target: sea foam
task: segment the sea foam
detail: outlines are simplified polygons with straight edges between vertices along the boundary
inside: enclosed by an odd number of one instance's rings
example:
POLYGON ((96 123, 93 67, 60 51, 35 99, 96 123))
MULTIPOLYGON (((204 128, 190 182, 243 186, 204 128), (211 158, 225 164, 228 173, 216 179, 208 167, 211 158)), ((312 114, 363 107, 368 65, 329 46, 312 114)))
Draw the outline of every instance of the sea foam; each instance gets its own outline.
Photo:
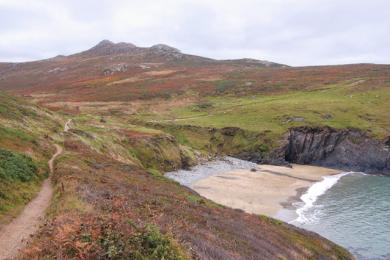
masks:
POLYGON ((311 186, 300 198, 303 202, 303 206, 297 209, 296 212, 298 216, 293 222, 300 224, 311 222, 315 219, 315 215, 308 216, 307 217, 305 213, 314 206, 314 204, 321 195, 322 195, 339 181, 343 177, 354 172, 344 172, 336 175, 324 176, 322 181, 316 183, 311 186))

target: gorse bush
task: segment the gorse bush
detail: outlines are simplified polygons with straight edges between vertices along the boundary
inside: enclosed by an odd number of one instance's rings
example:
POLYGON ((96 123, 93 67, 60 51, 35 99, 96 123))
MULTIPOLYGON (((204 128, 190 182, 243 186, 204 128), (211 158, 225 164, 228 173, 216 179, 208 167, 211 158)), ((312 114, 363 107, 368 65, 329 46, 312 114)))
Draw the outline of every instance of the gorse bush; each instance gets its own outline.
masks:
POLYGON ((2 149, 0 149, 0 179, 7 180, 18 180, 24 182, 30 181, 37 176, 37 168, 35 164, 31 158, 27 156, 2 149))
POLYGON ((161 234, 158 228, 152 225, 147 225, 146 227, 140 228, 134 227, 136 230, 130 238, 126 239, 124 235, 113 230, 109 229, 104 230, 103 235, 100 240, 102 246, 104 250, 104 257, 111 259, 123 259, 146 260, 158 260, 162 259, 169 260, 175 260, 188 259, 182 251, 168 236, 161 234))
POLYGON ((172 260, 176 260, 183 259, 183 257, 179 250, 172 242, 168 237, 160 233, 157 227, 150 225, 130 239, 130 243, 134 245, 136 250, 133 251, 132 258, 137 259, 144 259, 157 260, 161 259, 172 260))
POLYGON ((219 92, 223 92, 227 91, 231 89, 235 86, 235 82, 227 80, 219 80, 221 81, 217 81, 216 86, 216 91, 219 92))

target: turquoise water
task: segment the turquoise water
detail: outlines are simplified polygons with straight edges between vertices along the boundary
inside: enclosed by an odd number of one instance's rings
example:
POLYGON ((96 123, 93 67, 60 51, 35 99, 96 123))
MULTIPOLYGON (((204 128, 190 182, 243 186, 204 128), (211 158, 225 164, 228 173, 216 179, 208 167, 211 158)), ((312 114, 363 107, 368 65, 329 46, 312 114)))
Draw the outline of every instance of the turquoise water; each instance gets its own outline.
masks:
MULTIPOLYGON (((300 210, 299 214, 300 218, 291 223, 301 227, 316 232, 329 239, 343 246, 355 255, 357 259, 390 259, 390 177, 367 175, 356 173, 351 173, 340 177, 332 186, 319 193, 320 186, 324 187, 326 181, 314 188, 308 193, 315 194, 317 190, 317 197, 306 194, 306 201, 299 206, 300 210)), ((332 180, 327 180, 328 184, 332 180)))

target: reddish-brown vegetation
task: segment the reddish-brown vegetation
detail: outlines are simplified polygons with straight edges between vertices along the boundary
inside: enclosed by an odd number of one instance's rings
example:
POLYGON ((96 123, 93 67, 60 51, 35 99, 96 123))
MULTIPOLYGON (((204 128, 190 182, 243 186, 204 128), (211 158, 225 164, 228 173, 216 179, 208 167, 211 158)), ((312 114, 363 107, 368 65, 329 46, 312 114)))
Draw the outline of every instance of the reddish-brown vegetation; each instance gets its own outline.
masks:
POLYGON ((134 252, 141 250, 133 238, 147 231, 150 226, 154 226, 170 241, 170 245, 183 254, 198 259, 273 259, 277 258, 294 259, 321 258, 326 259, 347 258, 351 257, 346 251, 330 242, 321 238, 317 235, 268 218, 246 214, 241 211, 225 208, 200 197, 183 187, 162 177, 154 176, 136 167, 119 163, 102 155, 96 154, 76 139, 68 137, 65 146, 68 154, 57 163, 54 179, 56 187, 56 196, 50 211, 50 218, 31 244, 24 252, 23 258, 42 257, 95 259, 102 258, 120 259, 134 256, 134 252))

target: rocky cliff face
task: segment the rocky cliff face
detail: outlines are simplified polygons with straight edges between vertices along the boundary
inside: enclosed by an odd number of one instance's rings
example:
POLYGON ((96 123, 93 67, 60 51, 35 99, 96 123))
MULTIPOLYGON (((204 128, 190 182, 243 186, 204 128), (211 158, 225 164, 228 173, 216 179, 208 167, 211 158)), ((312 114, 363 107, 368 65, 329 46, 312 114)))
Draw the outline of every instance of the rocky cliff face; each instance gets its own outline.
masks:
POLYGON ((368 135, 357 130, 348 129, 342 130, 338 130, 327 127, 319 128, 301 127, 290 130, 285 148, 285 159, 289 162, 304 164, 312 164, 343 169, 353 171, 360 171, 368 173, 379 173, 390 174, 390 151, 389 140, 382 142, 369 137, 368 135))

